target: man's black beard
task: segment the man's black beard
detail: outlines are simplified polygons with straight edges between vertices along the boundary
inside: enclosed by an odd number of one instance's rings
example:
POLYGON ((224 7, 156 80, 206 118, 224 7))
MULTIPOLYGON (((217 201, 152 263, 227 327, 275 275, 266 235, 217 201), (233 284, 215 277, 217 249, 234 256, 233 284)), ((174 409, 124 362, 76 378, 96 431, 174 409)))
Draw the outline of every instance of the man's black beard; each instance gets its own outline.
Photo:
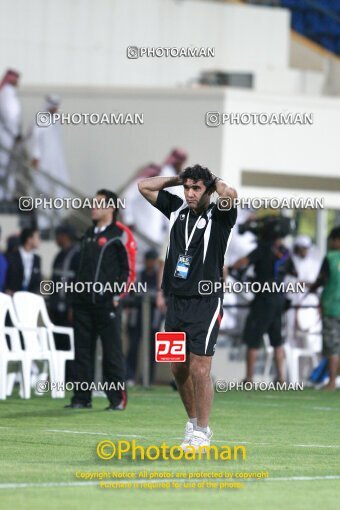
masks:
POLYGON ((210 200, 208 203, 200 205, 196 208, 191 210, 194 214, 198 216, 199 215, 203 213, 204 211, 208 210, 208 209, 210 205, 210 200))

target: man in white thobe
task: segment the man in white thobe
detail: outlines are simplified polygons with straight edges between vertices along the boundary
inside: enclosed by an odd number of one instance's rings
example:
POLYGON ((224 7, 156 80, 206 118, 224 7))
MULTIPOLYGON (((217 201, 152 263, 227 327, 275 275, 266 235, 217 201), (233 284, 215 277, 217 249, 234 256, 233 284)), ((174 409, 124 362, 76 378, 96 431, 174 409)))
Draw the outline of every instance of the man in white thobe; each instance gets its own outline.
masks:
POLYGON ((19 80, 19 72, 12 70, 8 70, 5 74, 0 84, 0 199, 5 200, 10 200, 13 198, 15 189, 15 175, 9 173, 9 166, 11 158, 10 151, 12 151, 15 143, 21 131, 21 107, 17 92, 17 88, 19 80))
MULTIPOLYGON (((306 285, 306 292, 287 293, 287 297, 295 308, 290 308, 287 312, 287 340, 289 344, 295 347, 300 343, 297 337, 297 306, 301 305, 308 306, 308 300, 310 296, 308 292, 309 285, 315 281, 318 275, 322 260, 316 247, 313 247, 311 238, 306 235, 298 235, 294 241, 292 260, 297 273, 297 278, 286 276, 285 282, 304 282, 306 285)), ((318 316, 318 312, 312 308, 309 310, 311 317, 311 326, 316 323, 318 316)))
POLYGON ((138 176, 132 181, 123 193, 126 203, 126 208, 122 210, 122 215, 124 223, 131 228, 134 234, 137 245, 136 269, 139 273, 144 267, 144 254, 151 249, 155 249, 159 252, 162 246, 166 232, 164 228, 163 215, 143 198, 138 189, 138 182, 143 178, 159 175, 160 167, 154 164, 150 164, 142 169, 138 176))
MULTIPOLYGON (((176 176, 180 174, 183 168, 184 164, 187 159, 187 154, 184 150, 179 148, 174 148, 171 152, 166 159, 161 169, 160 176, 165 177, 176 176)), ((166 188, 166 190, 178 196, 184 201, 184 193, 183 186, 176 186, 171 188, 166 188)))
MULTIPOLYGON (((32 130, 30 148, 32 163, 33 167, 37 169, 34 181, 37 195, 43 195, 43 197, 52 198, 58 197, 60 198, 70 196, 67 190, 63 185, 69 186, 69 176, 65 159, 62 137, 61 126, 58 121, 52 121, 49 125, 41 126, 35 124, 32 130), (43 171, 46 175, 38 172, 43 171), (56 183, 53 179, 58 181, 56 183)), ((59 97, 55 95, 47 95, 44 110, 52 115, 58 112, 60 101, 59 97)), ((38 225, 39 229, 47 229, 51 227, 52 214, 47 211, 44 214, 38 213, 38 225)), ((55 211, 60 217, 60 209, 55 211)))

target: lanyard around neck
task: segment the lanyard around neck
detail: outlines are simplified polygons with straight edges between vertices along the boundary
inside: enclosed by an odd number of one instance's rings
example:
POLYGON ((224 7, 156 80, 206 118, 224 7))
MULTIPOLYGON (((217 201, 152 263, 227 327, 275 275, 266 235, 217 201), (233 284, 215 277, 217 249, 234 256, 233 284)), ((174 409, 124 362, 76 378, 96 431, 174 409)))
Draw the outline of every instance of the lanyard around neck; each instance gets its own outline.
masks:
POLYGON ((188 223, 190 214, 190 210, 189 210, 187 215, 185 229, 185 254, 187 254, 188 250, 198 224, 198 223, 202 216, 202 214, 200 215, 196 221, 194 226, 191 232, 190 237, 188 237, 188 223))

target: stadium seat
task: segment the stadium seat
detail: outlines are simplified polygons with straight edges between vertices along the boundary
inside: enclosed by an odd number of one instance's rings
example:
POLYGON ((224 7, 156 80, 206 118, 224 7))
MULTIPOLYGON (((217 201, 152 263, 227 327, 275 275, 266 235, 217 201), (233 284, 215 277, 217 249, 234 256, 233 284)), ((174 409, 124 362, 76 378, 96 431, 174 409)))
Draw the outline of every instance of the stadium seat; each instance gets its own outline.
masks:
POLYGON ((37 348, 41 348, 45 356, 48 356, 50 363, 50 380, 58 386, 51 388, 52 398, 63 398, 65 395, 65 390, 61 387, 65 380, 65 368, 66 360, 74 360, 74 333, 72 328, 54 325, 51 321, 49 317, 44 299, 40 296, 35 294, 23 291, 19 291, 14 294, 13 299, 15 307, 20 323, 26 327, 34 329, 30 332, 26 332, 23 328, 23 334, 25 341, 31 342, 37 348), (54 334, 59 334, 68 335, 70 340, 70 350, 57 350, 55 346, 54 334), (38 329, 46 331, 46 339, 39 338, 37 334, 38 329), (44 328, 38 327, 39 316, 41 318, 44 328))

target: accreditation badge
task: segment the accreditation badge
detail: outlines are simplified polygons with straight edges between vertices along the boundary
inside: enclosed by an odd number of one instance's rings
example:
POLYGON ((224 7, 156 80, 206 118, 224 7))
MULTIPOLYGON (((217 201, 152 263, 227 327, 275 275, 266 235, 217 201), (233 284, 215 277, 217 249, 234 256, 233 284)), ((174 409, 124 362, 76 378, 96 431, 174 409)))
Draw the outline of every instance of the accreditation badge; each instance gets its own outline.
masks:
POLYGON ((187 279, 189 270, 191 264, 192 258, 192 256, 184 255, 185 254, 180 254, 177 261, 176 268, 174 274, 175 277, 183 279, 187 279))

